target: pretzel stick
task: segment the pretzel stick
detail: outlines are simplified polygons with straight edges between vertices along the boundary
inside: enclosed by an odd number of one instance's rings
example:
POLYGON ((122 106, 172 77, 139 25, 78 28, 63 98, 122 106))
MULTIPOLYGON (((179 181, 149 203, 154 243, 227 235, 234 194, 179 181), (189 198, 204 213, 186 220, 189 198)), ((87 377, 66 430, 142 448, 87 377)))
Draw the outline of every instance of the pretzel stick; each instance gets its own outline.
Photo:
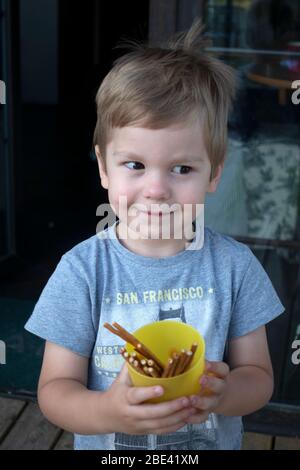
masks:
POLYGON ((148 369, 148 373, 153 377, 156 378, 160 377, 160 375, 153 367, 149 367, 148 369))
POLYGON ((138 359, 138 356, 136 352, 131 352, 130 355, 132 357, 135 359, 138 359))
POLYGON ((191 346, 191 351, 189 352, 193 353, 189 355, 189 357, 186 362, 184 366, 184 368, 183 372, 187 372, 186 371, 190 365, 193 359, 195 353, 197 349, 198 345, 197 343, 193 343, 192 348, 191 346))
POLYGON ((177 375, 181 374, 182 367, 184 360, 185 362, 186 353, 185 355, 185 350, 184 350, 179 353, 179 359, 177 363, 176 368, 173 375, 177 375))
POLYGON ((162 371, 160 367, 156 364, 156 362, 150 359, 147 360, 147 364, 150 368, 154 368, 157 372, 160 377, 162 372, 162 371))
POLYGON ((103 326, 107 329, 112 333, 118 336, 123 339, 124 339, 124 336, 117 331, 119 330, 114 329, 110 324, 106 323, 105 322, 103 326))
POLYGON ((146 346, 141 343, 138 343, 137 345, 137 349, 139 353, 148 359, 153 360, 162 371, 164 369, 164 365, 151 351, 146 348, 146 346))
POLYGON ((167 364, 165 368, 161 377, 164 378, 168 377, 168 375, 173 363, 173 359, 169 359, 167 364))
POLYGON ((156 370, 155 372, 155 369, 151 367, 146 367, 146 365, 143 369, 147 376, 148 375, 150 377, 159 378, 160 376, 156 370))
MULTIPOLYGON (((139 348, 134 348, 134 350, 141 356, 145 356, 143 357, 147 358, 142 360, 145 361, 144 366, 155 367, 161 374, 164 368, 165 367, 160 367, 160 366, 157 362, 158 360, 158 358, 156 362, 154 359, 149 359, 147 357, 146 355, 142 354, 142 353, 139 348), (151 365, 149 364, 148 363, 149 360, 151 362, 151 365)), ((152 356, 154 356, 153 352, 152 354, 151 352, 152 356)))
POLYGON ((107 323, 104 324, 104 328, 105 327, 110 331, 123 339, 127 342, 134 346, 137 351, 141 354, 148 359, 151 359, 155 361, 159 367, 163 370, 164 366, 162 362, 143 344, 134 336, 127 331, 117 323, 113 321, 113 326, 112 326, 107 323))
POLYGON ((185 373, 187 365, 191 355, 192 357, 192 352, 190 351, 185 351, 182 356, 181 368, 180 369, 178 372, 178 374, 180 374, 185 373))
POLYGON ((160 378, 173 377, 181 374, 187 371, 192 361, 198 346, 198 343, 193 343, 190 351, 185 351, 183 348, 179 354, 173 349, 171 352, 171 356, 166 366, 143 344, 134 336, 117 323, 113 321, 113 326, 107 323, 104 324, 104 327, 114 334, 118 336, 134 347, 135 352, 128 353, 123 346, 120 351, 124 359, 130 364, 139 372, 155 378, 160 378), (140 355, 144 357, 145 359, 141 359, 140 355))
POLYGON ((136 370, 142 374, 144 374, 144 373, 143 369, 138 360, 134 360, 133 365, 133 366, 136 370))
MULTIPOLYGON (((123 339, 124 339, 129 343, 136 347, 139 343, 138 339, 126 330, 120 325, 116 322, 114 322, 112 323, 113 327, 113 333, 114 331, 116 335, 117 334, 116 331, 118 331, 119 335, 123 334, 123 339)), ((104 327, 106 325, 105 323, 104 327)))
POLYGON ((148 367, 145 366, 143 367, 144 375, 150 376, 149 372, 148 371, 148 367))
POLYGON ((134 357, 130 356, 130 354, 125 350, 121 352, 121 353, 126 362, 128 363, 139 372, 142 373, 143 373, 142 367, 140 365, 138 360, 134 359, 134 357))
POLYGON ((168 377, 174 377, 176 374, 176 369, 180 358, 178 353, 174 353, 173 356, 173 363, 169 372, 168 377))
MULTIPOLYGON (((122 353, 121 353, 123 357, 128 364, 129 362, 131 366, 137 370, 137 372, 144 374, 143 369, 139 367, 134 364, 135 361, 134 360, 133 358, 129 357, 129 353, 125 351, 122 353), (131 359, 133 360, 133 363, 130 362, 130 358, 131 359)), ((137 360, 136 362, 138 362, 137 360)))
POLYGON ((129 361, 129 354, 124 348, 121 352, 122 357, 127 361, 129 361))

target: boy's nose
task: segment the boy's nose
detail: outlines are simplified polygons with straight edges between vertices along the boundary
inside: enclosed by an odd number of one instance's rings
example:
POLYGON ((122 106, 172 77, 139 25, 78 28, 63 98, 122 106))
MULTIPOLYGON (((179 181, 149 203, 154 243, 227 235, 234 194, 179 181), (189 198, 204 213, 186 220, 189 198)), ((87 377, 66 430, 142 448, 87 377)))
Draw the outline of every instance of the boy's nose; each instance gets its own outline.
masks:
POLYGON ((152 199, 154 201, 164 201, 170 198, 170 191, 166 182, 164 178, 157 176, 153 176, 145 181, 145 184, 143 190, 143 196, 148 199, 152 199))

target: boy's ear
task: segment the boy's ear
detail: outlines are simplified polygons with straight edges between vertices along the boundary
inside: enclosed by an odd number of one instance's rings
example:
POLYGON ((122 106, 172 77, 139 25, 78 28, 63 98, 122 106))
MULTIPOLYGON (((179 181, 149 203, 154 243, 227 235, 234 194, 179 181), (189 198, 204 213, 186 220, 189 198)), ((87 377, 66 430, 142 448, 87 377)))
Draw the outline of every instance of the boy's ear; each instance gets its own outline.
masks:
POLYGON ((222 164, 218 165, 215 176, 214 177, 209 183, 207 190, 207 192, 208 192, 212 193, 215 192, 218 186, 219 182, 221 178, 222 173, 224 166, 224 161, 222 164))
POLYGON ((95 152, 97 159, 98 166, 100 178, 101 180, 101 184, 104 189, 108 189, 108 177, 103 164, 103 159, 101 155, 99 146, 97 144, 95 147, 95 152))

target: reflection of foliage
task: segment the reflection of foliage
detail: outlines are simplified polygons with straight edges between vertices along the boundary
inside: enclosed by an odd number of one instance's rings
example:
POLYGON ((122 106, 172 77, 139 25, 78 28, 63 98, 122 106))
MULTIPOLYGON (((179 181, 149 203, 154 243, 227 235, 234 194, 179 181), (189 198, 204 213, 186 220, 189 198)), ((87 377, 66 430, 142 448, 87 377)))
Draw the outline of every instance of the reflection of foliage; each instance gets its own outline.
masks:
POLYGON ((270 182, 273 180, 273 172, 272 168, 265 168, 265 170, 262 166, 261 170, 261 174, 263 179, 265 183, 270 182))
POLYGON ((245 155, 245 172, 244 179, 247 196, 249 235, 258 237, 284 240, 293 239, 297 220, 300 177, 300 149, 296 143, 280 138, 269 139, 263 135, 248 144, 248 151, 245 155))

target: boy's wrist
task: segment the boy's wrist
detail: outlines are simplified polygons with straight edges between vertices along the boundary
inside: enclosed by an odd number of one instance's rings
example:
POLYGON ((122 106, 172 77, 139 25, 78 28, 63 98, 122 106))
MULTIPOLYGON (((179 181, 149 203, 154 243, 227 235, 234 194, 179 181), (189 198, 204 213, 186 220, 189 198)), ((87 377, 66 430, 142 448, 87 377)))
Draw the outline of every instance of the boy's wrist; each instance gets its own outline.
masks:
POLYGON ((218 405, 213 411, 214 413, 229 416, 243 416, 251 413, 263 407, 270 399, 272 392, 272 380, 265 370, 255 366, 241 366, 231 371, 228 375, 226 381, 226 388, 222 397, 218 405))
POLYGON ((89 394, 90 394, 88 398, 90 405, 88 412, 91 417, 91 424, 92 430, 91 434, 109 434, 113 432, 112 425, 112 421, 109 415, 110 408, 109 397, 109 390, 100 392, 98 391, 92 391, 88 390, 89 394))

